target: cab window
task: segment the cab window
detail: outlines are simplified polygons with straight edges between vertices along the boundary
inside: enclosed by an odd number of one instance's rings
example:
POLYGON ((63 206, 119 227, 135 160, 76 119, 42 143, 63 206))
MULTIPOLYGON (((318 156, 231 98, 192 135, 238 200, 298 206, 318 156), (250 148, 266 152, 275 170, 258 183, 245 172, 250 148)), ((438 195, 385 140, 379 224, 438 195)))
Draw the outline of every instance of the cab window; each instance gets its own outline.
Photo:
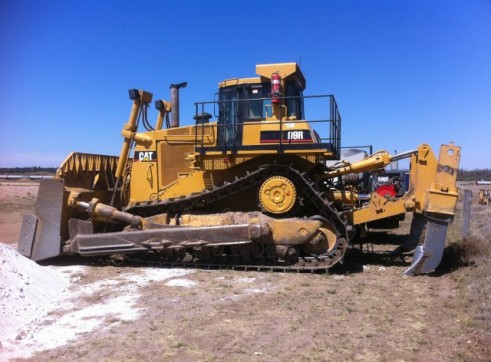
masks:
POLYGON ((244 92, 246 101, 244 103, 244 109, 245 121, 255 121, 260 120, 266 118, 266 113, 265 106, 272 102, 268 99, 263 99, 269 97, 268 88, 260 84, 258 85, 252 85, 246 88, 246 91, 244 92))
POLYGON ((287 82, 286 86, 285 95, 287 97, 295 97, 286 99, 287 112, 287 117, 294 117, 297 119, 303 119, 303 112, 302 93, 299 87, 293 82, 287 82))

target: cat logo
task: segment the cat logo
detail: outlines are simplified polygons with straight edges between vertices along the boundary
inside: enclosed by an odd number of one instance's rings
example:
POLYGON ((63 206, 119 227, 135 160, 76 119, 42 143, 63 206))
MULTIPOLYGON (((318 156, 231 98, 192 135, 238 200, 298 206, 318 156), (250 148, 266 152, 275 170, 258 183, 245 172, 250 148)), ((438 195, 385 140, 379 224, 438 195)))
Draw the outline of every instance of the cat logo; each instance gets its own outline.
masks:
POLYGON ((135 151, 134 160, 136 162, 152 162, 156 161, 156 152, 154 151, 135 151))

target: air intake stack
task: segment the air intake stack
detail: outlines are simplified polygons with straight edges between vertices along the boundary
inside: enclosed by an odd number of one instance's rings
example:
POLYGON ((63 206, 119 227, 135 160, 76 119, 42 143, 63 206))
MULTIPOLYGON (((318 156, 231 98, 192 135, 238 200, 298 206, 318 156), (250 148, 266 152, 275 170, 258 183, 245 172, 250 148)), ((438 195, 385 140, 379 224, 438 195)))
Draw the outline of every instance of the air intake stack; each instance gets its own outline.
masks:
POLYGON ((170 84, 171 94, 171 128, 179 127, 180 122, 179 121, 179 90, 180 88, 184 88, 187 86, 187 82, 181 82, 183 83, 175 84, 170 84))

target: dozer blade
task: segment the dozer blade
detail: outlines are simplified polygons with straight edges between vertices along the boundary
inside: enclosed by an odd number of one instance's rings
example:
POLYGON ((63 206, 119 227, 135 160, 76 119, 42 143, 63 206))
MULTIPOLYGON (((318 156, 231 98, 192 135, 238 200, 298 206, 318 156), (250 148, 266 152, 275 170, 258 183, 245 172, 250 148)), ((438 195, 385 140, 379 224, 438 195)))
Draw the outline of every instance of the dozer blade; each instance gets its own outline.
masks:
POLYGON ((449 220, 442 220, 420 215, 415 215, 411 229, 411 238, 414 240, 418 236, 419 242, 415 249, 412 263, 407 270, 405 270, 404 275, 414 275, 433 272, 440 263, 444 252, 446 235, 448 227, 449 220))
POLYGON ((64 182, 60 179, 42 179, 39 188, 34 215, 30 214, 24 216, 18 243, 18 251, 23 255, 35 261, 39 261, 60 255, 61 249, 61 225, 64 190, 64 182))

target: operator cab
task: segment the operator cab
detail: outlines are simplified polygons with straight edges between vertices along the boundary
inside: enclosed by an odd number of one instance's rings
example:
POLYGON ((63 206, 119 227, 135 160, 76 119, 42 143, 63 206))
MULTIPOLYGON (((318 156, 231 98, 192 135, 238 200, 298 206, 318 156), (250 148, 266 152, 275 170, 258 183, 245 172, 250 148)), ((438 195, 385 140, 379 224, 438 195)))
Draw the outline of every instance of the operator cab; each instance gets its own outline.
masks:
POLYGON ((265 64, 256 66, 257 77, 228 79, 219 83, 217 96, 214 102, 196 102, 196 125, 198 132, 196 136, 196 151, 202 154, 221 152, 221 154, 288 153, 307 152, 313 154, 321 154, 326 159, 335 159, 339 158, 341 121, 336 102, 333 95, 306 96, 302 95, 306 87, 306 81, 297 63, 280 63, 278 64, 265 64), (218 118, 217 122, 211 122, 207 127, 197 128, 200 124, 208 123, 209 117, 205 120, 203 116, 213 104, 213 115, 218 118), (304 109, 304 99, 314 111, 314 119, 307 121, 304 109), (213 144, 207 144, 211 139, 207 129, 211 129, 215 138, 213 144), (314 130, 314 125, 318 131, 314 130))
POLYGON ((232 79, 219 83, 218 102, 218 144, 223 147, 235 149, 248 143, 244 140, 244 132, 250 131, 262 122, 267 121, 292 121, 304 119, 303 94, 305 87, 305 81, 301 72, 296 63, 288 63, 273 65, 258 65, 256 71, 261 77, 232 79), (271 80, 272 74, 282 74, 281 91, 277 94, 273 94, 274 85, 271 80), (275 107, 281 107, 281 114, 275 113, 275 107))
MULTIPOLYGON (((219 121, 222 123, 239 123, 264 120, 271 116, 271 82, 263 82, 265 83, 247 84, 242 84, 234 86, 228 86, 220 89, 218 94, 219 96, 219 121)), ((286 82, 284 102, 287 110, 286 118, 292 120, 299 119, 304 119, 303 112, 302 88, 294 82, 286 82)))
MULTIPOLYGON (((271 83, 257 83, 255 84, 243 84, 221 88, 218 93, 219 105, 218 107, 219 111, 218 117, 220 126, 219 133, 219 144, 227 146, 242 146, 243 124, 247 122, 260 122, 272 117, 271 87, 271 83)), ((304 119, 303 114, 303 107, 302 90, 298 85, 293 82, 287 82, 286 87, 286 98, 284 101, 286 108, 286 118, 290 120, 299 120, 304 119)))

